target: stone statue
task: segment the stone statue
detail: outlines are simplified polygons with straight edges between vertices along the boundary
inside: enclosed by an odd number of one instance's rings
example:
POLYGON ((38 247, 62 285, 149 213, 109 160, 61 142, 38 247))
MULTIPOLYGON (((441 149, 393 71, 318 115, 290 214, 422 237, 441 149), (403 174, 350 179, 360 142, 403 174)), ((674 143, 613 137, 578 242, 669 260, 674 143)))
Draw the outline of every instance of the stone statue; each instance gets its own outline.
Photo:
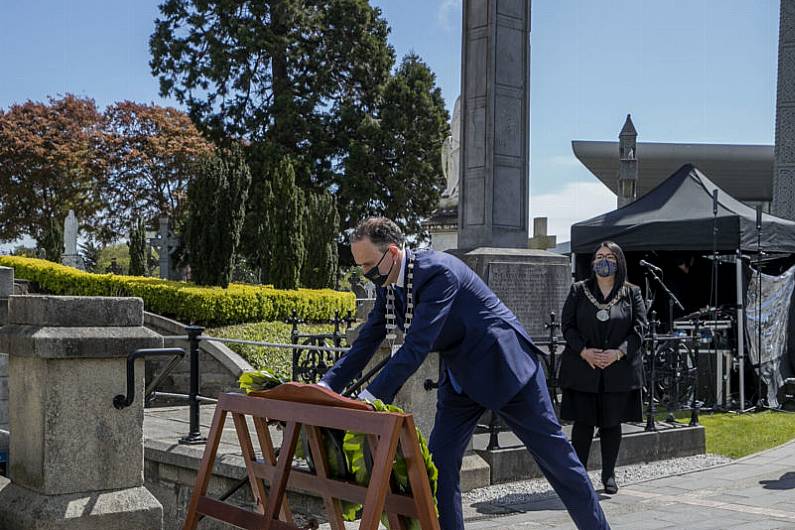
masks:
POLYGON ((64 255, 77 255, 77 246, 78 224, 74 211, 70 209, 64 223, 64 255))
POLYGON ((455 101, 451 125, 451 135, 446 138, 442 146, 442 169, 446 182, 446 187, 441 196, 440 206, 447 207, 457 205, 458 201, 458 185, 460 162, 460 145, 461 129, 460 106, 460 95, 455 101))
POLYGON ((85 267, 82 259, 78 254, 77 248, 78 230, 78 222, 74 212, 71 208, 64 222, 63 238, 64 242, 63 253, 61 259, 62 264, 67 266, 85 270, 85 267))

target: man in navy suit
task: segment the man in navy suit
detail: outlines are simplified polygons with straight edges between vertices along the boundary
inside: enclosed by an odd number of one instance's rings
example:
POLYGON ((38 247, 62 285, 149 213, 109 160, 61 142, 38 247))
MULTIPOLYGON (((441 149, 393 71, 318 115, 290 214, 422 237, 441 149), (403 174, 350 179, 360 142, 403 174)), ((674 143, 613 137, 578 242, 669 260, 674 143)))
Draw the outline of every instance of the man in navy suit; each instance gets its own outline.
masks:
POLYGON ((546 386, 545 375, 537 357, 542 354, 514 315, 470 268, 452 255, 431 251, 412 252, 404 249, 404 238, 398 227, 387 218, 370 218, 361 223, 351 236, 354 260, 378 287, 375 305, 352 347, 326 374, 320 384, 339 392, 363 369, 387 335, 387 285, 394 289, 394 316, 398 327, 405 328, 405 314, 413 316, 403 344, 360 397, 391 402, 402 385, 420 366, 430 351, 439 351, 442 366, 436 417, 428 447, 439 470, 438 503, 441 529, 446 530, 464 529, 459 476, 464 453, 478 421, 486 409, 495 410, 523 442, 565 505, 579 529, 601 530, 609 527, 587 474, 557 421, 546 386), (409 282, 413 284, 411 297, 405 291, 409 282))

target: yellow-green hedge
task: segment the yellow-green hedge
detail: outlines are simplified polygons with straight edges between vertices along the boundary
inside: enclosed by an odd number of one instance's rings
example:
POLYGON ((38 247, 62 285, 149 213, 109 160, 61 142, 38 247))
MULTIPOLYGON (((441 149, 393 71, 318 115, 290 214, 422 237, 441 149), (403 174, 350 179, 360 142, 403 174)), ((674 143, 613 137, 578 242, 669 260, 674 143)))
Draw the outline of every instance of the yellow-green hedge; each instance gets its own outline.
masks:
POLYGON ((301 289, 297 290, 280 290, 267 286, 232 284, 227 288, 197 286, 188 282, 171 281, 154 278, 90 273, 44 260, 14 256, 0 256, 0 266, 14 267, 16 277, 34 282, 50 293, 62 295, 105 296, 133 296, 142 298, 147 311, 175 318, 184 322, 193 322, 208 325, 221 325, 257 321, 272 321, 287 319, 294 308, 304 320, 321 321, 333 318, 335 310, 339 310, 342 314, 355 309, 355 294, 326 289, 320 290, 301 289))

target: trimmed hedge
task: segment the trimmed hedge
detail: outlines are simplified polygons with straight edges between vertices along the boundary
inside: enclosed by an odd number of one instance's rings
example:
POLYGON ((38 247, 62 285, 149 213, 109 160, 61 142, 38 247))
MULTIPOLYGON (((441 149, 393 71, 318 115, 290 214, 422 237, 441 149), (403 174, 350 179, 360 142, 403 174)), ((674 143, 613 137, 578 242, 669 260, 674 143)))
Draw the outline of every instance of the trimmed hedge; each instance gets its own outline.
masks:
POLYGON ((355 310, 355 294, 348 292, 340 292, 329 289, 315 290, 306 289, 290 290, 278 290, 268 286, 241 284, 230 284, 228 288, 197 286, 188 282, 171 281, 154 278, 90 273, 41 259, 12 256, 0 256, 0 266, 14 267, 16 277, 37 283, 44 290, 59 295, 104 296, 132 296, 142 298, 147 311, 175 318, 180 321, 199 323, 206 325, 224 325, 257 321, 274 321, 287 319, 295 308, 300 318, 310 321, 332 320, 337 309, 341 314, 355 310))

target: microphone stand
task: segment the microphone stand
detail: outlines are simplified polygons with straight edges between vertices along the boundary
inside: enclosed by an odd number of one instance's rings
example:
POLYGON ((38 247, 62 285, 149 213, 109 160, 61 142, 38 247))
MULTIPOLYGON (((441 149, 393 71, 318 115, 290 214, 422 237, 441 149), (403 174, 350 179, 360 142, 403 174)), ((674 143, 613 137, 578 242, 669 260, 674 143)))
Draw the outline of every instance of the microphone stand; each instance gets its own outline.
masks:
MULTIPOLYGON (((719 298, 718 292, 719 278, 719 265, 717 245, 718 227, 717 223, 718 205, 718 188, 713 189, 713 219, 712 242, 712 279, 710 303, 712 307, 712 346, 715 356, 715 360, 718 373, 722 374, 723 359, 719 358, 717 336, 717 310, 719 298)), ((716 390, 716 394, 723 396, 723 403, 719 403, 716 395, 716 408, 725 408, 726 397, 723 393, 723 382, 721 379, 719 386, 716 390)))
POLYGON ((761 329, 762 316, 761 312, 762 308, 761 295, 762 297, 762 272, 761 270, 763 254, 761 250, 762 210, 760 204, 757 207, 756 225, 757 231, 757 342, 758 340, 757 349, 758 357, 756 366, 757 370, 757 396, 756 411, 760 412, 765 410, 762 392, 762 380, 761 376, 762 360, 762 327, 761 329))
POLYGON ((655 271, 648 267, 646 267, 647 280, 648 282, 648 275, 650 275, 668 296, 670 311, 672 313, 674 305, 684 312, 685 310, 683 306, 676 296, 669 289, 662 280, 655 272, 655 271))

